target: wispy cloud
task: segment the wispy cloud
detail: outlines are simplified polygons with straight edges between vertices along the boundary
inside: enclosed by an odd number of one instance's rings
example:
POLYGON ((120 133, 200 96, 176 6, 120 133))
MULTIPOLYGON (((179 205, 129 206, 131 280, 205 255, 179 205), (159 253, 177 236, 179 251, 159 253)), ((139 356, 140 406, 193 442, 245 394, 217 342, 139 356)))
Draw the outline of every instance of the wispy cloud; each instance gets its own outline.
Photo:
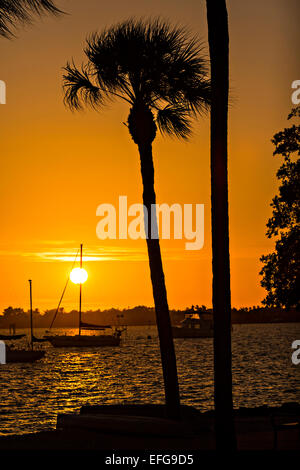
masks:
MULTIPOLYGON (((85 248, 83 259, 84 262, 115 261, 120 261, 124 260, 129 261, 147 261, 147 255, 146 250, 140 250, 132 248, 114 247, 97 247, 95 248, 85 248)), ((32 261, 47 262, 73 262, 75 258, 79 259, 79 251, 77 247, 71 248, 59 248, 51 249, 46 251, 40 250, 36 252, 28 251, 20 251, 0 250, 0 257, 19 257, 26 258, 32 261)), ((59 243, 52 243, 52 245, 56 245, 59 243)))
MULTIPOLYGON (((83 259, 84 262, 107 261, 116 261, 129 260, 142 261, 147 260, 147 254, 143 250, 129 249, 124 249, 120 247, 107 248, 85 249, 83 259)), ((53 250, 41 252, 33 253, 29 253, 25 256, 30 256, 43 261, 52 261, 71 262, 75 260, 76 254, 78 259, 79 252, 75 249, 61 249, 57 250, 53 250)))
MULTIPOLYGON (((19 249, 13 250, 6 249, 0 251, 0 257, 15 257, 26 258, 30 261, 43 262, 74 262, 76 255, 79 260, 79 250, 76 241, 67 241, 52 240, 48 241, 36 241, 31 244, 38 248, 34 252, 31 247, 23 250, 19 249), (45 249, 46 244, 48 249, 45 249)), ((120 246, 85 246, 83 260, 85 262, 118 261, 148 261, 146 243, 144 247, 120 246)), ((164 260, 184 260, 188 258, 199 259, 203 259, 203 253, 199 252, 189 252, 183 249, 172 247, 162 246, 162 255, 164 260)))

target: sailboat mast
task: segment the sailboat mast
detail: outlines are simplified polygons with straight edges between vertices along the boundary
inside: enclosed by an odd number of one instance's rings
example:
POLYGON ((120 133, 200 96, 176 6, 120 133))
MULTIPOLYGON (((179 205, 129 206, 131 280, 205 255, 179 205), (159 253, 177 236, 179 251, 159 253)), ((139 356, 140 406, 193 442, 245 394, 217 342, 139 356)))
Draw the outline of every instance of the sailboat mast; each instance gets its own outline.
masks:
MULTIPOLYGON (((80 283, 79 301, 79 335, 81 335, 81 312, 82 294, 82 283, 80 283)), ((81 244, 80 247, 80 267, 82 270, 82 258, 83 244, 81 244)))
POLYGON ((33 322, 32 301, 32 280, 29 280, 30 292, 30 337, 31 349, 33 349, 33 322))

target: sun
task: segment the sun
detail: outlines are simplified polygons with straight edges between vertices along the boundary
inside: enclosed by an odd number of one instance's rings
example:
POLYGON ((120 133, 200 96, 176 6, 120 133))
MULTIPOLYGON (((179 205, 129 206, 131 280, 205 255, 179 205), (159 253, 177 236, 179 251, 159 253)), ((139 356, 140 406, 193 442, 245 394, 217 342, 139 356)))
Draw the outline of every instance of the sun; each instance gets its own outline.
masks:
POLYGON ((70 276, 71 281, 75 284, 82 284, 87 281, 88 275, 88 274, 86 270, 78 267, 79 268, 75 268, 71 271, 70 276))

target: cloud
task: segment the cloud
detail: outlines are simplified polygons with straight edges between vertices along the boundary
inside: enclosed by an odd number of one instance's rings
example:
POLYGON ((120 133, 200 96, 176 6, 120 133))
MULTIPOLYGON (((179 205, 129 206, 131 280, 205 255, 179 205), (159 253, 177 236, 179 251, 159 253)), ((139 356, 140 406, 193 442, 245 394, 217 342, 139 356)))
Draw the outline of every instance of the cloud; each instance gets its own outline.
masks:
MULTIPOLYGON (((75 246, 75 242, 52 241, 47 243, 48 246, 52 244, 53 248, 46 251, 40 250, 35 252, 31 250, 26 251, 16 250, 17 251, 4 250, 0 251, 0 257, 19 257, 26 258, 31 261, 42 262, 74 262, 76 256, 79 261, 79 249, 75 246), (70 245, 74 246, 58 248, 57 245, 70 245)), ((84 248, 83 262, 118 261, 139 261, 148 262, 148 256, 145 244, 144 248, 118 246, 100 247, 95 247, 84 248)), ((203 255, 195 252, 188 252, 184 249, 168 248, 163 247, 162 252, 163 260, 184 260, 188 258, 199 259, 203 259, 203 255)), ((40 242, 40 244, 46 244, 46 242, 40 242)))
MULTIPOLYGON (((102 248, 84 249, 83 262, 116 261, 124 261, 122 260, 131 261, 147 261, 147 254, 145 250, 140 250, 118 247, 112 247, 106 248, 100 247, 102 248)), ((22 255, 36 260, 48 262, 54 261, 65 262, 73 262, 75 258, 79 259, 79 251, 77 248, 71 249, 61 248, 61 249, 42 251, 34 253, 25 253, 22 255)))

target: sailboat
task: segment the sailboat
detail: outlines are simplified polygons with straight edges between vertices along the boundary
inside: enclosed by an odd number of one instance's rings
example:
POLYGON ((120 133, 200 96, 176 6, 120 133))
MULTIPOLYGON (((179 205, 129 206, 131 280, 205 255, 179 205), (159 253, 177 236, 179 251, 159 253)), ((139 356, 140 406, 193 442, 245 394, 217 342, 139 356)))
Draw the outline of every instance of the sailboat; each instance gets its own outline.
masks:
POLYGON ((23 334, 11 334, 9 335, 0 335, 0 340, 8 341, 12 340, 16 340, 21 339, 27 335, 23 334))
MULTIPOLYGON (((80 279, 79 286, 79 307, 78 330, 78 335, 48 335, 44 337, 55 347, 95 347, 116 346, 120 345, 121 337, 123 329, 117 328, 110 334, 88 335, 82 334, 82 330, 99 331, 103 331, 112 328, 111 326, 103 325, 95 325, 82 322, 82 312, 81 308, 82 304, 82 285, 84 281, 80 279)), ((83 249, 82 243, 80 246, 80 270, 86 274, 82 267, 83 249)), ((57 313, 66 288, 65 286, 57 311, 57 313)))
MULTIPOLYGON (((32 297, 32 280, 29 280, 30 290, 30 343, 29 348, 16 349, 8 344, 6 347, 6 363, 31 363, 36 361, 42 358, 45 354, 45 350, 34 350, 33 346, 34 340, 33 330, 32 297)), ((14 335, 19 337, 14 339, 19 339, 20 335, 14 335)), ((12 339, 12 334, 10 339, 12 339)))

